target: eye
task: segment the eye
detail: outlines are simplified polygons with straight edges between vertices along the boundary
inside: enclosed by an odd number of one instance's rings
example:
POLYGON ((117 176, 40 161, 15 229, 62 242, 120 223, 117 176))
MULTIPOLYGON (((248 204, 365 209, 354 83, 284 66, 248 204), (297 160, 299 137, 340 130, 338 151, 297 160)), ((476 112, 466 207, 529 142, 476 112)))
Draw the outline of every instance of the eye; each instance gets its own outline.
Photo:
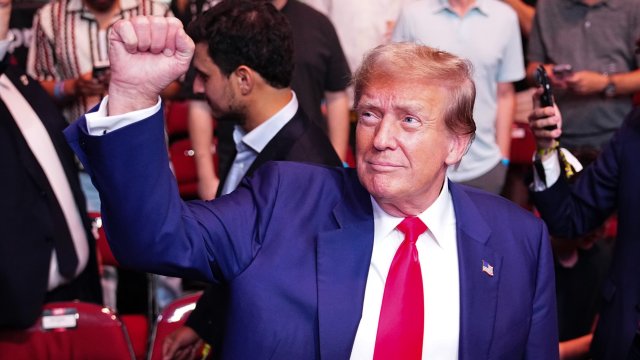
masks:
POLYGON ((209 78, 209 76, 200 71, 196 70, 196 77, 200 79, 201 81, 206 82, 209 78))
POLYGON ((358 119, 360 123, 367 125, 371 125, 375 124, 378 120, 378 117, 373 113, 374 112, 362 110, 364 111, 359 111, 359 114, 358 119))
POLYGON ((402 120, 403 123, 409 126, 416 127, 420 125, 421 123, 419 119, 415 117, 411 116, 405 116, 402 120))

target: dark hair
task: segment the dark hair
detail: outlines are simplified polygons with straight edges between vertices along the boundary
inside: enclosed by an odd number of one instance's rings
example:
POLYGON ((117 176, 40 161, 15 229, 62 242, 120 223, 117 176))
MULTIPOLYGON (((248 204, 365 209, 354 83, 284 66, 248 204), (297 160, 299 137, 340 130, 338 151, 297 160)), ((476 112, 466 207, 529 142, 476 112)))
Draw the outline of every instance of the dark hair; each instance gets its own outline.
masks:
POLYGON ((470 62, 446 52, 415 43, 399 42, 379 46, 369 51, 365 56, 361 65, 352 78, 356 108, 364 90, 375 78, 386 77, 396 78, 402 77, 417 83, 430 84, 446 88, 450 95, 444 113, 444 121, 449 130, 454 134, 475 136, 476 126, 473 117, 473 109, 475 98, 475 87, 472 77, 472 66, 470 62))
POLYGON ((250 0, 223 0, 190 23, 187 31, 189 35, 196 43, 205 42, 208 46, 208 53, 212 60, 227 77, 242 64, 259 73, 274 88, 284 88, 290 86, 293 69, 293 42, 291 29, 288 20, 270 2, 250 0))

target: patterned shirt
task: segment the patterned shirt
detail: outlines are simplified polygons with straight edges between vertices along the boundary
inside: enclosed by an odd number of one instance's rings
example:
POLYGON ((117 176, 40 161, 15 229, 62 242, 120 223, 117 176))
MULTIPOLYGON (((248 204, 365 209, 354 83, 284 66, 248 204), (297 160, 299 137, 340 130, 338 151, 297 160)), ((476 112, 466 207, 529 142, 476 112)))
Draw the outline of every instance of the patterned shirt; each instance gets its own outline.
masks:
MULTIPOLYGON (((101 31, 94 15, 87 9, 82 0, 54 0, 41 8, 34 19, 33 37, 28 56, 27 70, 30 75, 39 80, 53 80, 58 81, 78 78, 82 75, 91 72, 94 66, 98 67, 108 65, 107 44, 108 29, 101 31)), ((150 0, 120 0, 120 12, 113 17, 111 24, 121 19, 125 19, 138 15, 149 15, 172 16, 166 4, 158 1, 150 0)), ((75 120, 100 101, 98 97, 78 97, 72 101, 64 104, 62 109, 66 119, 70 122, 75 120)))

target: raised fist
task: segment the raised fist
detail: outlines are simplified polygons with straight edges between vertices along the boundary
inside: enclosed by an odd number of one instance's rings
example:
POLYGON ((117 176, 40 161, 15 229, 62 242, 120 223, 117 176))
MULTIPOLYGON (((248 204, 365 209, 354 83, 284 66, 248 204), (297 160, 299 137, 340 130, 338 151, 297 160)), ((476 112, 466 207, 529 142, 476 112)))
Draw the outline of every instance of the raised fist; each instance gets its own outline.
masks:
POLYGON ((195 44, 185 32, 181 23, 178 19, 171 17, 145 16, 139 16, 126 20, 119 21, 112 27, 109 37, 109 54, 111 69, 111 77, 109 87, 109 114, 113 115, 149 107, 156 103, 157 98, 164 88, 187 71, 194 52, 195 44))

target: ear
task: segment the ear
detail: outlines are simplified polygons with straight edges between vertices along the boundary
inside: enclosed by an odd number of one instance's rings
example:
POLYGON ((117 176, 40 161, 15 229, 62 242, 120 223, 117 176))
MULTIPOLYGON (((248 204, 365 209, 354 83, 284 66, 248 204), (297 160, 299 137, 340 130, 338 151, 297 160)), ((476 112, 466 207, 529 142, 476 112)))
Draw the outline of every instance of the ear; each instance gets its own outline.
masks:
POLYGON ((472 136, 470 135, 449 134, 449 144, 448 153, 445 162, 448 165, 453 165, 459 163, 463 155, 466 153, 470 146, 472 141, 472 136))
POLYGON ((255 75, 253 71, 248 67, 244 65, 242 65, 235 69, 233 73, 237 86, 240 91, 241 95, 248 95, 252 91, 255 84, 255 75))

